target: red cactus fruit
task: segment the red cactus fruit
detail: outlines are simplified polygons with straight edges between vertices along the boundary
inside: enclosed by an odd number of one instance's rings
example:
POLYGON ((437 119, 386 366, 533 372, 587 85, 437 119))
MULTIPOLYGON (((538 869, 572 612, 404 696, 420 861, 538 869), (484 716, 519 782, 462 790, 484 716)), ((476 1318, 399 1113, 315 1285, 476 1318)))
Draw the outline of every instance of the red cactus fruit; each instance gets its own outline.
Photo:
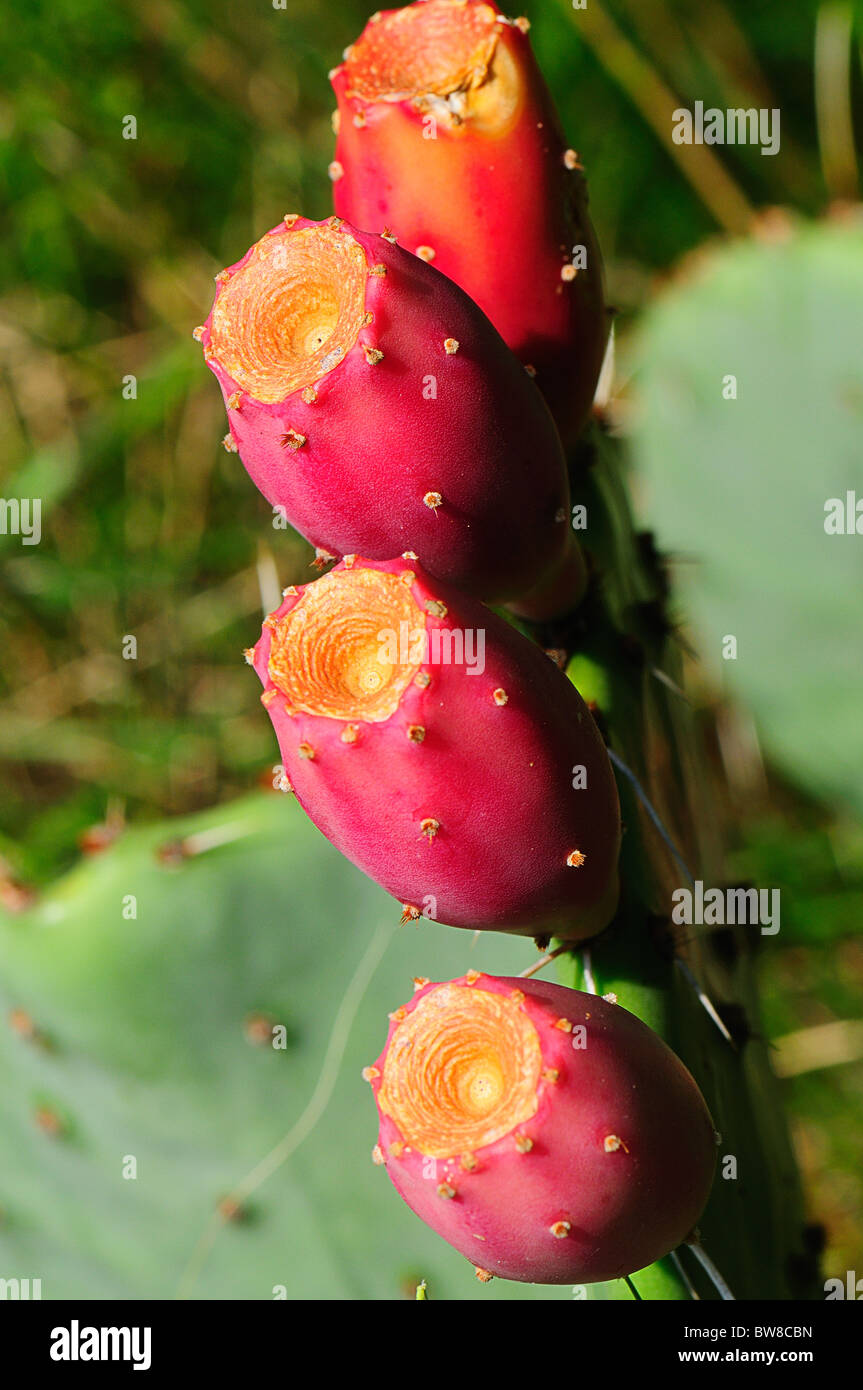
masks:
POLYGON ((338 103, 336 158, 333 167, 335 211, 362 227, 390 226, 403 245, 459 283, 482 308, 520 359, 534 369, 566 442, 577 433, 587 417, 598 380, 608 334, 600 254, 587 210, 586 184, 577 154, 567 147, 554 104, 534 58, 524 20, 509 21, 486 0, 419 0, 414 4, 374 16, 331 76, 338 103))
POLYGON ((261 697, 274 724, 288 781, 313 821, 344 854, 402 902, 406 919, 427 916, 454 926, 583 939, 606 926, 616 906, 620 824, 616 787, 606 750, 593 719, 574 687, 543 651, 491 611, 424 573, 412 555, 383 563, 348 557, 324 578, 287 592, 282 607, 265 619, 261 640, 248 656, 265 688, 261 697))
POLYGON ((622 1007, 599 997, 533 979, 492 977, 472 970, 464 978, 439 985, 420 980, 412 1001, 393 1012, 385 1050, 364 1075, 372 1085, 380 1117, 379 1141, 374 1154, 411 1210, 477 1266, 477 1274, 538 1283, 591 1283, 630 1274, 664 1256, 690 1234, 709 1196, 715 1163, 715 1133, 707 1107, 692 1076, 657 1034, 622 1007))
POLYGON ((502 600, 539 590, 539 599, 565 570, 570 573, 569 601, 579 598, 585 575, 571 527, 565 461, 554 423, 537 388, 479 309, 451 281, 383 236, 356 231, 335 218, 321 224, 289 216, 222 275, 211 315, 198 335, 225 397, 230 425, 227 447, 236 448, 259 490, 328 558, 359 550, 379 560, 412 548, 430 571, 485 599, 502 600))

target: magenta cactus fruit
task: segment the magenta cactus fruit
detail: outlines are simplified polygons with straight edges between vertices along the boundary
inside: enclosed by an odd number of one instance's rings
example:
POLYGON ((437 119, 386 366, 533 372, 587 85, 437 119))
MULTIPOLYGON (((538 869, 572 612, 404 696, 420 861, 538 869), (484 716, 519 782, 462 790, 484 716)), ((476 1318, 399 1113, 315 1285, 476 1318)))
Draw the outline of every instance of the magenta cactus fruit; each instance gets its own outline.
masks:
POLYGON ((414 4, 374 15, 331 76, 338 103, 338 131, 333 175, 335 211, 358 225, 377 229, 389 224, 404 246, 458 282, 484 311, 516 354, 535 371, 566 441, 577 433, 590 411, 608 335, 600 254, 587 209, 586 183, 578 154, 567 146, 552 99, 536 63, 524 20, 509 21, 487 0, 420 0, 414 4))
POLYGON ((262 697, 278 737, 287 779, 312 820, 343 853, 402 902, 406 917, 428 917, 455 926, 582 939, 605 927, 617 905, 620 826, 617 791, 607 753, 592 716, 574 687, 542 650, 484 606, 428 576, 411 555, 383 563, 349 557, 314 583, 287 590, 282 607, 265 619, 261 639, 249 656, 265 688, 262 697))
POLYGON ((379 1059, 363 1073, 372 1086, 381 1122, 375 1155, 412 1211, 476 1265, 478 1276, 548 1284, 591 1283, 626 1275, 659 1259, 690 1236, 711 1192, 717 1142, 710 1113, 692 1076, 663 1040, 630 1012, 603 998, 533 979, 492 977, 473 970, 461 979, 437 984, 419 980, 413 999, 392 1014, 388 1038, 379 1059))
POLYGON ((569 521, 568 483, 561 443, 541 393, 479 308, 451 281, 383 235, 358 231, 335 217, 320 224, 289 216, 222 274, 211 314, 198 336, 225 398, 230 428, 227 445, 238 450, 248 472, 265 497, 317 548, 333 558, 358 551, 380 560, 411 548, 432 573, 486 600, 506 600, 539 591, 538 616, 548 616, 546 598, 557 577, 565 577, 569 592, 551 602, 566 607, 581 596, 585 573, 569 521))

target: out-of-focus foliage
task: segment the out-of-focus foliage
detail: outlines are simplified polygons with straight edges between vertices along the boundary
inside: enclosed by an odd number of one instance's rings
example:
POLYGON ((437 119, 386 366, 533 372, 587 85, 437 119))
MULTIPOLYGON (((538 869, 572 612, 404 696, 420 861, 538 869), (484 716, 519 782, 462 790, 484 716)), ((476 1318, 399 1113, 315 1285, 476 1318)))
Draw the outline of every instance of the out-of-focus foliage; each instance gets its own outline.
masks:
MULTIPOLYGON (((218 392, 190 335, 212 298, 212 277, 288 210, 321 217, 330 211, 331 103, 326 74, 375 6, 351 0, 287 0, 283 10, 266 0, 36 0, 22 7, 1 0, 0 90, 0 496, 43 499, 41 544, 0 535, 0 849, 9 877, 43 884, 76 859, 78 837, 97 821, 142 820, 226 802, 252 786, 273 757, 272 734, 241 656, 281 585, 308 577, 309 547, 273 526, 270 511, 220 442, 226 426, 218 392), (137 660, 122 659, 125 635, 137 637, 137 660), (123 398, 128 376, 137 378, 136 397, 123 398), (138 138, 122 138, 132 115, 138 138)), ((833 200, 859 197, 856 167, 840 117, 846 57, 859 147, 861 8, 830 0, 776 6, 775 0, 591 0, 582 12, 565 0, 531 0, 523 6, 572 143, 585 161, 621 342, 686 254, 777 202, 820 220, 833 200), (669 147, 669 110, 695 103, 781 108, 782 148, 772 159, 749 147, 669 147), (841 41, 846 13, 857 22, 844 50, 841 41)), ((859 832, 840 814, 766 771, 744 713, 722 710, 719 757, 731 773, 740 875, 783 887, 783 931, 765 954, 766 1026, 774 1036, 859 1016, 860 953, 854 942, 863 891, 859 832)), ((861 1194, 852 1152, 860 1137, 861 1067, 837 1064, 829 1049, 788 1085, 817 1215, 829 1222, 831 1272, 859 1265, 861 1194)), ((820 422, 811 421, 814 465, 826 470, 820 422)), ((830 722, 830 671, 824 671, 824 721, 830 722)), ((801 651, 820 635, 811 628, 799 633, 801 651)), ((699 456, 693 449, 691 482, 699 484, 699 456)), ((700 532, 684 548, 698 554, 700 532)))

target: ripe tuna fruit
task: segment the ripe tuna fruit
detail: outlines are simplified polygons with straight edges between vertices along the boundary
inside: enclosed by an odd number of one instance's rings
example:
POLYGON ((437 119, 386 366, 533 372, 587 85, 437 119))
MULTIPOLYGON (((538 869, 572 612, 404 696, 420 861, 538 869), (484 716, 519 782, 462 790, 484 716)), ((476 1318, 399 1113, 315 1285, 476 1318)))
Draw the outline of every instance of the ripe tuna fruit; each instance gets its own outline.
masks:
POLYGON ((655 1262, 688 1237, 701 1213, 712 1187, 716 1137, 707 1107, 693 1078, 661 1038, 625 1009, 598 997, 542 981, 494 977, 471 971, 464 978, 437 985, 419 979, 413 1000, 393 1013, 386 1048, 364 1075, 371 1082, 380 1116, 380 1135, 374 1154, 411 1210, 477 1266, 477 1275, 548 1284, 587 1283, 617 1278, 655 1262))
POLYGON ((275 728, 288 781, 313 821, 345 855, 402 902, 406 920, 424 915, 454 926, 584 939, 607 924, 616 906, 620 824, 616 786, 604 745, 591 715, 574 687, 542 650, 482 605, 423 573, 413 555, 382 563, 350 557, 311 585, 289 589, 279 610, 265 619, 261 640, 248 655, 265 687, 262 698, 275 728))
POLYGON ((559 576, 569 575, 562 607, 580 597, 585 572, 569 522, 569 495, 562 445, 540 392, 481 311, 448 278, 381 235, 357 231, 335 218, 320 224, 289 216, 222 275, 211 315, 197 335, 225 396, 231 430, 225 444, 238 450, 250 476, 271 504, 282 507, 289 522, 330 558, 358 551, 380 560, 412 548, 430 571, 487 600, 503 600, 540 590, 537 617, 550 616, 543 595, 559 576))
POLYGON ((523 362, 533 367, 566 442, 583 426, 593 400, 609 329, 603 298, 601 257, 587 211, 586 185, 577 154, 566 145, 552 99, 533 56, 525 20, 509 21, 486 0, 419 0, 416 4, 374 16, 331 77, 338 101, 336 158, 331 170, 336 211, 358 225, 378 229, 387 223, 407 249, 430 261, 469 292, 523 362))

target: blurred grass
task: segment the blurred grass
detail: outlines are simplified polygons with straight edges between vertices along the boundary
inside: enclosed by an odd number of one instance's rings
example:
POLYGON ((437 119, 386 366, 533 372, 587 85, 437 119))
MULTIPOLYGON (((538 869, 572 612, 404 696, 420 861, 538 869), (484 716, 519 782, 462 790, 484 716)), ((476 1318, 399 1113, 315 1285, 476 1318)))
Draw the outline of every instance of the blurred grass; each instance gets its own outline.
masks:
MULTIPOLYGON (((285 11, 266 1, 56 0, 15 7, 2 0, 5 39, 0 64, 0 494, 43 499, 43 539, 37 547, 0 535, 0 848, 9 878, 42 883, 77 857, 79 836, 109 813, 140 821, 223 802, 252 786, 273 760, 274 744, 240 651, 255 638, 262 606, 257 567, 273 556, 281 584, 308 578, 309 547, 271 525, 270 511, 220 444, 225 424, 219 396, 190 335, 209 310, 213 276, 288 210, 328 214, 331 99, 326 75, 374 5, 289 0, 285 11), (123 635, 137 636, 138 660, 122 660, 123 635), (122 139, 124 117, 137 119, 137 140, 122 139), (123 399, 123 381, 137 378, 136 399, 123 399)), ((856 16, 851 68, 860 147, 860 7, 803 0, 780 9, 770 0, 592 0, 583 14, 559 0, 525 4, 538 53, 590 178, 591 200, 622 335, 682 257, 748 216, 782 203, 814 218, 856 187, 835 137, 835 41, 846 11, 856 16), (779 106, 782 114, 782 152, 768 159, 751 147, 716 148, 699 176, 660 139, 670 98, 681 104, 779 106), (819 145, 814 70, 817 23, 820 35, 819 145)), ((860 830, 760 766, 757 743, 738 738, 743 771, 734 790, 740 876, 792 886, 781 941, 765 953, 766 1027, 772 1036, 860 1014, 861 948, 855 938, 863 899, 860 830)), ((860 1251, 862 1195, 858 1163, 863 1084, 859 1063, 801 1074, 787 1083, 817 1215, 830 1226, 829 1268, 853 1268, 860 1251)))

